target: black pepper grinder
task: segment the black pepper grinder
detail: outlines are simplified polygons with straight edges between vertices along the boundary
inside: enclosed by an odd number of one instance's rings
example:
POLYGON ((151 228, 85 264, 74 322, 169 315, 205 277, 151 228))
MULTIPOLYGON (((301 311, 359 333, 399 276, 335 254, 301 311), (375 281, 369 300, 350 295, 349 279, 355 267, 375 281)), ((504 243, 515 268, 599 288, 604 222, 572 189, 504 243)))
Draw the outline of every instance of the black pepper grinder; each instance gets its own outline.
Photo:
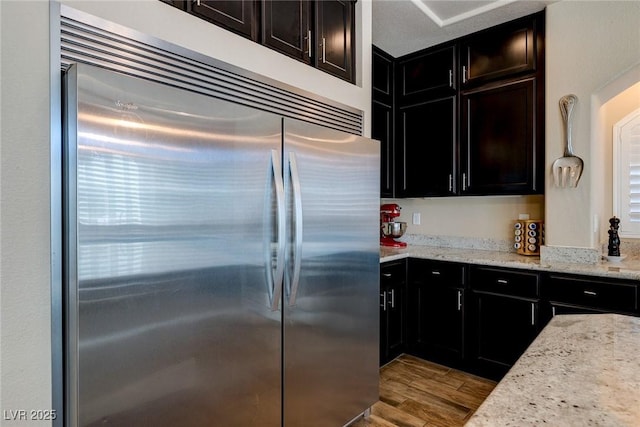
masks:
POLYGON ((620 256, 620 239, 618 235, 618 231, 620 220, 614 216, 609 219, 610 227, 609 232, 608 256, 620 256))

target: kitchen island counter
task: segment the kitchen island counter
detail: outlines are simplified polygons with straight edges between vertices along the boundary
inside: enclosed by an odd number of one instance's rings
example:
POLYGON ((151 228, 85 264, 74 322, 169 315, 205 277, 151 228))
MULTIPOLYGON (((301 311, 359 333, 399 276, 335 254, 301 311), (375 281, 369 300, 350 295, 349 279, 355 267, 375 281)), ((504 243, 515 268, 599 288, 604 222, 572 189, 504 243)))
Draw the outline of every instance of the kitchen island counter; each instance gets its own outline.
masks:
POLYGON ((640 426, 640 318, 611 314, 590 314, 586 315, 561 315, 554 317, 523 355, 497 386, 465 426, 470 427, 493 426, 530 426, 551 425, 574 426, 640 426))

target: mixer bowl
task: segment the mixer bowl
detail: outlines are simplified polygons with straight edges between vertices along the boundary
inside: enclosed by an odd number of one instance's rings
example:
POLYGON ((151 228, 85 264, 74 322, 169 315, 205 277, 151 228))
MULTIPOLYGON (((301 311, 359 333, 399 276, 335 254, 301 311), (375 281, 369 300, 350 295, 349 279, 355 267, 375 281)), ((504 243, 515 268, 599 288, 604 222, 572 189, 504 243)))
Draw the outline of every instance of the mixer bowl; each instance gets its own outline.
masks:
POLYGON ((381 225, 381 232, 384 237, 388 237, 395 238, 401 237, 405 233, 407 226, 407 222, 382 222, 381 225))

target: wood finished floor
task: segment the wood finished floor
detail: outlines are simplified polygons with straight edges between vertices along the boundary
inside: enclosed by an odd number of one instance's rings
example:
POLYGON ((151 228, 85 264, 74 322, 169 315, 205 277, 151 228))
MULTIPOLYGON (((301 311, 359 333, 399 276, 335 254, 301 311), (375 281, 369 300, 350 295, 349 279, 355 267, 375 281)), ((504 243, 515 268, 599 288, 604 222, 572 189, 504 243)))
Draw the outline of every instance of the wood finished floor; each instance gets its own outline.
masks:
POLYGON ((493 381, 407 355, 402 355, 380 369, 380 400, 372 406, 370 415, 353 423, 350 427, 446 427, 463 426, 497 384, 493 381))

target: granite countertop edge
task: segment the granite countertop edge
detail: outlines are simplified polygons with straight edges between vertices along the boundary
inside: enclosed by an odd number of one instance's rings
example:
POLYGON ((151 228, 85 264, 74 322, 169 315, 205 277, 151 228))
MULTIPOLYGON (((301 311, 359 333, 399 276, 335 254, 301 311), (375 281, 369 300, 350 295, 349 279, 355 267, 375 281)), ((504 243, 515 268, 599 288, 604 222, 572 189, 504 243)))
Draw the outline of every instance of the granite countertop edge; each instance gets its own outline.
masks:
POLYGON ((465 427, 562 425, 575 426, 637 426, 640 419, 640 369, 636 358, 640 348, 640 318, 615 314, 556 315, 555 316, 478 409, 468 422, 465 427))
POLYGON ((640 260, 627 260, 620 262, 601 261, 595 264, 552 262, 554 263, 542 263, 539 256, 525 256, 512 252, 489 250, 453 248, 417 245, 409 245, 405 248, 398 248, 380 247, 380 262, 383 263, 408 258, 414 258, 453 262, 509 268, 584 275, 633 280, 640 280, 640 260))

